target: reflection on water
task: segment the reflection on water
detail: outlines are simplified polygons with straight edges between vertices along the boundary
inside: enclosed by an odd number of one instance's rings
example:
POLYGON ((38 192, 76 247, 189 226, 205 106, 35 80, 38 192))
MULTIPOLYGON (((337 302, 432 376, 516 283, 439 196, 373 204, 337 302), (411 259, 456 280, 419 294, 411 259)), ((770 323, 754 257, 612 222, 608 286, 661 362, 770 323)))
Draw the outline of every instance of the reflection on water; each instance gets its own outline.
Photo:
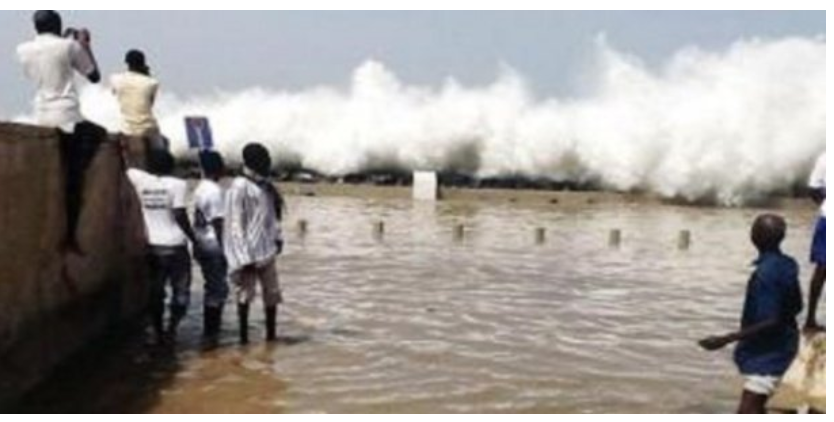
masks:
MULTIPOLYGON (((489 203, 442 203, 435 206, 396 200, 376 201, 336 198, 292 198, 288 227, 290 244, 279 265, 287 302, 280 315, 281 342, 268 346, 258 341, 246 348, 236 346, 234 311, 228 306, 224 347, 211 353, 199 353, 200 316, 195 305, 175 354, 156 357, 134 340, 113 342, 68 368, 24 403, 24 410, 57 411, 220 412, 727 412, 734 408, 738 387, 729 353, 705 354, 694 345, 699 337, 735 327, 753 251, 747 240, 748 227, 756 211, 630 205, 589 207, 581 210, 489 203), (677 235, 682 229, 693 232, 692 248, 685 253, 677 249, 677 235), (293 219, 310 221, 305 239, 294 238, 293 219), (622 229, 622 247, 608 248, 608 232, 622 229), (384 240, 372 235, 375 221, 386 221, 384 240), (535 233, 536 227, 548 228, 546 242, 537 245, 535 233), (464 240, 454 240, 454 226, 466 225, 464 240)), ((804 262, 814 213, 809 210, 786 212, 792 226, 785 250, 804 262)), ((261 323, 260 310, 255 310, 254 326, 261 323)), ((802 283, 810 276, 806 265, 802 283)))

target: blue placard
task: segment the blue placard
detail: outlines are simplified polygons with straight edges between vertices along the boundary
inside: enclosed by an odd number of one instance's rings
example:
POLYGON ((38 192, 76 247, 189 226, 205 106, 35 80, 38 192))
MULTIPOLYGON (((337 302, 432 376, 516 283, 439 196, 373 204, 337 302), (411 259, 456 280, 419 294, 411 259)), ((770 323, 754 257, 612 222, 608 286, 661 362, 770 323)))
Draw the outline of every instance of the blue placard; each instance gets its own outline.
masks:
POLYGON ((185 122, 189 146, 190 149, 207 150, 212 150, 214 143, 211 129, 208 118, 203 117, 186 117, 185 122))

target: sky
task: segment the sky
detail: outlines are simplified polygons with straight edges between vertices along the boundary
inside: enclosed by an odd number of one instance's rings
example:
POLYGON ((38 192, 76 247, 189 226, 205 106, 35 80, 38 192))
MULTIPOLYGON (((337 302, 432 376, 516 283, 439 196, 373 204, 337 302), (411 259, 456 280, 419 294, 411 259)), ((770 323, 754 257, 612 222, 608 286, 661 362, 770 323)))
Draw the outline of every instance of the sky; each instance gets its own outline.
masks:
MULTIPOLYGON (((449 76, 466 85, 482 85, 494 81, 505 65, 522 73, 535 93, 543 97, 574 94, 581 85, 581 75, 593 59, 594 43, 602 35, 616 50, 626 52, 650 65, 658 65, 681 48, 694 47, 717 52, 742 39, 825 35, 825 12, 446 12, 181 12, 73 11, 62 12, 66 26, 85 27, 92 31, 95 51, 105 75, 122 69, 123 53, 131 48, 145 49, 154 72, 161 80, 165 90, 187 97, 254 87, 298 91, 321 85, 348 86, 353 70, 370 58, 382 62, 408 84, 438 86, 449 76)), ((23 77, 15 57, 15 45, 33 36, 29 11, 1 11, 0 16, 0 117, 25 113, 30 107, 32 88, 23 77)))

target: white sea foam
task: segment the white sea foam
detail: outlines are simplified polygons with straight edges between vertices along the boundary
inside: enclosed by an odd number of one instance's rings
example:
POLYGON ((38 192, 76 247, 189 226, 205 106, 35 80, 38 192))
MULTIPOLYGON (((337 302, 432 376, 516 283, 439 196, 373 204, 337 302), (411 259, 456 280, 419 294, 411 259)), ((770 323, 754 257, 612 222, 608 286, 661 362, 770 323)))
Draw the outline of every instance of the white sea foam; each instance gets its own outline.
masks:
MULTIPOLYGON (((157 110, 164 132, 172 139, 174 151, 182 155, 186 147, 183 116, 200 114, 210 117, 219 150, 234 162, 245 142, 264 142, 282 162, 292 161, 325 174, 337 175, 379 168, 454 170, 478 176, 514 175, 593 183, 610 190, 645 190, 669 197, 737 204, 796 185, 808 174, 811 161, 825 148, 826 81, 825 39, 789 38, 777 40, 743 40, 718 53, 691 48, 679 51, 658 67, 645 66, 640 59, 610 48, 603 40, 598 43, 596 66, 583 78, 591 83, 580 98, 537 98, 520 74, 507 67, 493 84, 478 87, 464 86, 451 78, 438 87, 406 85, 381 63, 370 60, 356 69, 349 87, 321 87, 292 92, 263 88, 184 99, 168 94, 161 97, 157 110)), ((82 92, 86 115, 117 130, 118 114, 115 102, 105 88, 87 88, 82 92)))

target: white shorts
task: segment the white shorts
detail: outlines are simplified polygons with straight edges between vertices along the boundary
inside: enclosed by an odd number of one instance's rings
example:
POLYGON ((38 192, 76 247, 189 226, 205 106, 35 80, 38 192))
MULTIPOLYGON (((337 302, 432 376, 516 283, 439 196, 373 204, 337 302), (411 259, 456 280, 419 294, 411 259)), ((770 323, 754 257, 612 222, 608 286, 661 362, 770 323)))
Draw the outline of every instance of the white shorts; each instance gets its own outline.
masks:
POLYGON ((744 390, 754 394, 766 396, 772 396, 775 392, 780 383, 781 379, 780 377, 761 375, 744 375, 744 390))
POLYGON ((262 297, 265 307, 275 306, 283 302, 282 294, 280 288, 275 259, 271 258, 263 262, 257 263, 254 271, 245 273, 239 270, 230 275, 230 280, 235 289, 238 305, 250 304, 256 295, 258 283, 260 284, 262 292, 262 297))

